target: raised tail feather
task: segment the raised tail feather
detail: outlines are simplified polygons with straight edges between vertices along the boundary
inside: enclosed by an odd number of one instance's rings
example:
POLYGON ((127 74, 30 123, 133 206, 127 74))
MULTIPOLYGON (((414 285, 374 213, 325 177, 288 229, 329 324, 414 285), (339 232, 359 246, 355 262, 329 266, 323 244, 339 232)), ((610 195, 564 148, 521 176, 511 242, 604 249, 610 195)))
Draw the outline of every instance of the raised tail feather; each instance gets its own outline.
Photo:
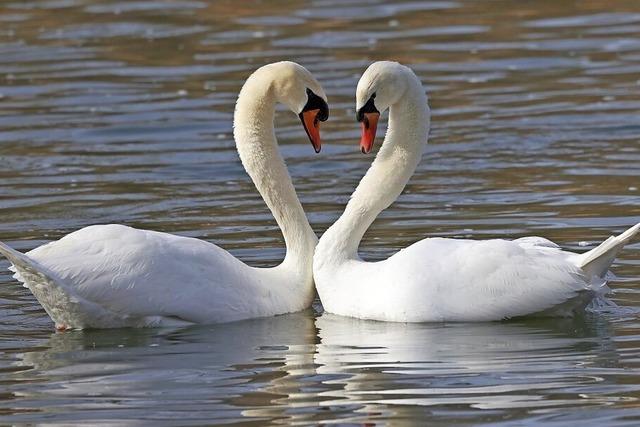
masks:
POLYGON ((610 266, 616 257, 617 253, 640 231, 640 223, 639 223, 617 236, 612 236, 607 239, 597 247, 579 256, 577 264, 583 270, 591 277, 596 276, 603 278, 607 273, 610 266))
POLYGON ((45 267, 21 252, 15 250, 0 241, 0 254, 4 255, 13 265, 12 271, 16 273, 14 277, 22 282, 34 295, 59 328, 69 328, 100 327, 100 319, 113 318, 113 314, 96 304, 77 295, 72 288, 45 267))

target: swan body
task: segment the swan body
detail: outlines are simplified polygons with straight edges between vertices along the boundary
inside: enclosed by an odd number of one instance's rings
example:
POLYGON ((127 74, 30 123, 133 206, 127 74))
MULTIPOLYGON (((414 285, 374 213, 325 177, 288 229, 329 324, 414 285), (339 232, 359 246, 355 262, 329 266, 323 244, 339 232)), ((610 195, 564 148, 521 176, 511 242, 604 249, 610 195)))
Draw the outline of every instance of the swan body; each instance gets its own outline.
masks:
POLYGON ((380 111, 389 110, 389 124, 385 140, 374 162, 353 194, 343 214, 322 236, 316 249, 313 264, 315 284, 326 312, 352 317, 385 321, 413 322, 466 321, 490 321, 535 314, 571 315, 574 310, 581 308, 594 296, 608 292, 604 277, 617 252, 640 230, 640 223, 617 237, 612 237, 591 251, 580 255, 565 251, 549 240, 539 237, 529 237, 513 240, 471 240, 436 238, 424 239, 380 262, 366 262, 358 257, 358 247, 362 237, 377 215, 397 198, 418 164, 428 137, 430 115, 426 95, 419 80, 409 68, 393 62, 378 62, 371 65, 358 82, 356 111, 363 125, 362 152, 370 152, 380 111))
MULTIPOLYGON (((307 301, 299 283, 283 281, 281 286, 273 286, 279 278, 278 271, 265 269, 267 274, 256 274, 240 261, 222 248, 202 240, 113 224, 86 227, 70 234, 57 241, 39 247, 22 256, 7 256, 14 265, 15 277, 28 287, 59 326, 104 328, 109 327, 173 325, 180 322, 195 323, 213 323, 267 316, 280 312, 288 304, 291 311, 305 308, 307 301)), ((3 244, 0 249, 6 255, 10 248, 3 244)))
POLYGON ((122 225, 97 225, 84 228, 23 254, 0 242, 0 252, 10 260, 16 278, 29 288, 56 324, 57 329, 160 326, 190 323, 214 323, 269 316, 302 310, 310 305, 314 296, 311 262, 317 238, 309 225, 277 147, 273 126, 276 101, 284 103, 299 115, 317 152, 320 146, 318 121, 327 119, 326 97, 319 84, 306 69, 292 62, 282 62, 261 67, 248 78, 239 95, 234 116, 234 135, 241 160, 282 230, 287 248, 285 260, 274 268, 255 268, 245 264, 220 247, 201 240, 152 231, 135 229, 122 225))

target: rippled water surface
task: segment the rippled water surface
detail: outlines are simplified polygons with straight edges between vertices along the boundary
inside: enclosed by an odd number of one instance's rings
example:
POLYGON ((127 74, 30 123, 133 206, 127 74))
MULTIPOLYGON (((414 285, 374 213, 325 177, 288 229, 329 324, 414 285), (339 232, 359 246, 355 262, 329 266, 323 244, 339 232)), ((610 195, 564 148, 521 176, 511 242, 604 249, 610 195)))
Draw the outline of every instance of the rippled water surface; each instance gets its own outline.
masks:
MULTIPOLYGON (((396 59, 413 67, 429 90, 433 113, 431 143, 405 194, 380 217, 363 241, 363 256, 378 260, 425 236, 490 238, 542 235, 578 252, 640 221, 640 6, 636 0, 379 2, 373 1, 124 1, 0 1, 0 239, 25 251, 89 224, 114 222, 208 239, 253 265, 273 265, 281 259, 284 250, 278 228, 238 162, 231 134, 233 104, 239 88, 251 71, 265 63, 290 58, 308 67, 324 85, 332 107, 330 121, 323 126, 324 151, 315 156, 295 115, 282 111, 277 118, 278 138, 308 216, 319 234, 333 222, 373 157, 360 154, 357 144, 359 131, 353 112, 355 86, 359 75, 372 60, 396 59)), ((178 329, 53 332, 52 323, 29 292, 12 279, 0 260, 0 422, 9 423, 197 424, 232 423, 255 424, 372 423, 450 425, 634 426, 640 424, 640 241, 624 250, 613 268, 618 277, 611 283, 618 308, 580 318, 478 324, 410 325, 357 321, 323 314, 319 302, 306 312, 263 320, 178 329)))

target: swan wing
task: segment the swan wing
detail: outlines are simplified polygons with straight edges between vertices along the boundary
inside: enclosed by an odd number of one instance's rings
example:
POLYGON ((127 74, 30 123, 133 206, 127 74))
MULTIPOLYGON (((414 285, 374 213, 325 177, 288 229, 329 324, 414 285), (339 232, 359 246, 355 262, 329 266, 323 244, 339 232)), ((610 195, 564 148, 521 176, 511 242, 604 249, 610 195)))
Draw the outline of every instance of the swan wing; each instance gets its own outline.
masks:
POLYGON ((75 321, 51 315, 56 323, 71 323, 72 327, 111 327, 124 326, 116 319, 123 318, 126 325, 139 326, 156 321, 153 317, 174 318, 196 323, 212 323, 262 315, 261 310, 266 308, 255 302, 263 300, 268 307, 270 293, 251 268, 217 246, 200 240, 151 231, 140 230, 120 225, 102 225, 87 227, 70 234, 57 241, 39 247, 25 254, 13 251, 10 260, 18 270, 16 277, 31 289, 37 284, 31 271, 51 279, 44 284, 56 284, 49 288, 58 290, 52 297, 42 298, 42 294, 34 293, 49 314, 68 311, 72 299, 95 319, 74 317, 75 321), (104 311, 111 316, 107 326, 99 314, 104 311))
POLYGON ((397 263, 396 272, 402 264, 411 272, 413 284, 423 288, 421 292, 414 288, 409 293, 428 295, 431 312, 439 315, 442 320, 497 320, 541 312, 568 301, 584 291, 596 290, 601 284, 594 287, 588 281, 581 269, 571 262, 572 254, 563 251, 546 239, 531 238, 517 241, 497 240, 480 241, 449 239, 426 239, 397 254, 398 258, 389 260, 397 263))
POLYGON ((80 296, 73 288, 61 279, 53 272, 33 259, 13 249, 0 241, 0 253, 6 257, 12 264, 11 270, 15 273, 14 277, 24 284, 36 297, 49 315, 60 328, 66 328, 66 325, 94 323, 99 324, 106 322, 112 324, 125 325, 127 316, 118 315, 80 296))
POLYGON ((516 243, 522 246, 526 246, 543 247, 551 248, 560 249, 560 246, 553 242, 545 238, 537 236, 530 236, 512 240, 516 243))

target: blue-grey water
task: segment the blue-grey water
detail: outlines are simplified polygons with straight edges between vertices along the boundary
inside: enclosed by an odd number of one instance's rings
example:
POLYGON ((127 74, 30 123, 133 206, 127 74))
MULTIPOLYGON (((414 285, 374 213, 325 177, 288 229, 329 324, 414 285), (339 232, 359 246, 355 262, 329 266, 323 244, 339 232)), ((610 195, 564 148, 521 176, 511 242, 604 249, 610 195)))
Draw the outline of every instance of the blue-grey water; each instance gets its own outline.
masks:
MULTIPOLYGON (((295 115, 283 110, 277 117, 277 133, 297 190, 314 228, 320 235, 336 218, 373 157, 360 154, 353 107, 356 79, 373 60, 395 59, 413 67, 428 89, 433 113, 430 147, 403 196, 379 218, 363 240, 362 254, 369 259, 380 259, 425 236, 489 238, 542 235, 571 250, 582 251, 640 221, 640 4, 636 1, 385 1, 173 1, 12 0, 0 2, 0 239, 25 251, 92 223, 120 223, 213 241, 252 265, 275 265, 283 255, 282 235, 238 161, 231 133, 232 105, 245 78, 261 64, 290 58, 306 66, 323 83, 330 100, 331 118, 323 127, 323 153, 315 155, 295 115)), ((307 312, 225 325, 162 329, 53 332, 53 325, 30 293, 15 281, 0 260, 0 424, 197 424, 288 425, 333 424, 556 426, 634 426, 640 424, 640 240, 628 246, 615 263, 612 299, 619 307, 575 318, 470 324, 389 324, 354 320, 323 314, 319 301, 307 312)))

